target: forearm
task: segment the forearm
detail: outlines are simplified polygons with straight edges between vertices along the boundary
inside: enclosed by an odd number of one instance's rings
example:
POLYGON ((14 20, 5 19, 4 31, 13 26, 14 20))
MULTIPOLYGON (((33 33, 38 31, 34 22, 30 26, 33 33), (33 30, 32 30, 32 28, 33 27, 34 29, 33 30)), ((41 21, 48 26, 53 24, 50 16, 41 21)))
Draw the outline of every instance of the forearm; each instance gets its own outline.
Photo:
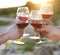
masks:
POLYGON ((0 45, 4 43, 8 40, 8 34, 6 33, 4 33, 0 35, 0 45))

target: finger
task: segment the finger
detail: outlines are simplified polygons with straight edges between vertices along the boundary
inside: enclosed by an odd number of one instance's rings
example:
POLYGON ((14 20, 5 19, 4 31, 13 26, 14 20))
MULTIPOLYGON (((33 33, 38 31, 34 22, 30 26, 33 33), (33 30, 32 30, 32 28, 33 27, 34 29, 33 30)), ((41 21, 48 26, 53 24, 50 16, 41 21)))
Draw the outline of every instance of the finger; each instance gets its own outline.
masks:
POLYGON ((46 25, 54 25, 53 22, 47 19, 44 20, 44 21, 46 25))

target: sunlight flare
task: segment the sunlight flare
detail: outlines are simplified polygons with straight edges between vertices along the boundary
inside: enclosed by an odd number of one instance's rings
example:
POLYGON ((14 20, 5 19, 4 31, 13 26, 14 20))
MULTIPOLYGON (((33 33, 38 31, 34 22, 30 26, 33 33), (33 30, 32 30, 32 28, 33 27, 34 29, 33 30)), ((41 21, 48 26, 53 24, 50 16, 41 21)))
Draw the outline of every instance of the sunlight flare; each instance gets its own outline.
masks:
POLYGON ((32 2, 36 4, 41 3, 41 4, 46 2, 53 1, 51 0, 31 0, 32 2))
POLYGON ((13 7, 22 6, 26 4, 27 2, 27 0, 0 0, 0 8, 6 8, 13 7))

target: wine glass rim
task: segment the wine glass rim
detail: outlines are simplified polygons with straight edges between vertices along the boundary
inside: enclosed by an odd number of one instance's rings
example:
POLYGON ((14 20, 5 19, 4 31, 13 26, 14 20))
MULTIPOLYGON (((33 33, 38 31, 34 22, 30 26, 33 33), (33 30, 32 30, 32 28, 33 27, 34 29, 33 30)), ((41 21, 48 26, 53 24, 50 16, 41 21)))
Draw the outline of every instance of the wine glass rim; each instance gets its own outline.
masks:
POLYGON ((29 10, 28 7, 18 7, 17 9, 17 13, 20 8, 25 8, 29 10))
POLYGON ((33 11, 40 11, 38 10, 30 10, 33 11))
POLYGON ((38 12, 40 10, 31 10, 31 12, 34 11, 38 12))
POLYGON ((31 17, 31 15, 34 17, 34 15, 31 14, 34 14, 35 14, 36 17, 36 14, 38 14, 39 11, 37 10, 31 10, 30 15, 30 19, 31 17))
POLYGON ((38 12, 39 14, 39 10, 31 10, 30 14, 33 12, 38 12))
POLYGON ((18 14, 19 9, 23 9, 28 10, 28 14, 29 12, 29 11, 28 7, 21 7, 23 6, 17 8, 17 12, 16 13, 18 14))
POLYGON ((20 8, 19 6, 17 10, 21 8, 27 8, 28 10, 28 7, 24 7, 20 6, 20 8))
POLYGON ((42 4, 39 11, 40 14, 53 14, 53 5, 51 4, 42 4), (49 12, 48 13, 48 11, 49 11, 49 12))

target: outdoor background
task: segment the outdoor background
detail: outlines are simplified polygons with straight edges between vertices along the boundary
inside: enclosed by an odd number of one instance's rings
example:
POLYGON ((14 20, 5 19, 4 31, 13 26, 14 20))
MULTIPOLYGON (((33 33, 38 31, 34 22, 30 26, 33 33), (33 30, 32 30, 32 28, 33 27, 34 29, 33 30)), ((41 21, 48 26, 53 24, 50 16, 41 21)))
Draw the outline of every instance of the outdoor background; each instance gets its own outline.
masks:
MULTIPOLYGON (((30 1, 27 1, 26 4, 23 5, 19 5, 19 4, 17 5, 15 4, 15 6, 10 5, 10 6, 6 6, 6 3, 7 3, 7 5, 10 4, 7 2, 7 0, 5 2, 2 0, 3 3, 0 4, 0 25, 6 25, 6 24, 10 24, 10 22, 7 23, 7 22, 3 22, 3 20, 7 21, 8 20, 11 21, 16 18, 16 11, 17 11, 17 9, 19 6, 27 6, 29 8, 29 11, 34 10, 34 9, 39 10, 41 5, 41 4, 43 4, 43 2, 42 3, 41 2, 40 3, 39 2, 37 2, 39 0, 35 1, 35 3, 30 1), (3 5, 4 2, 5 6, 3 5), (6 2, 6 3, 5 3, 6 2), (5 19, 6 19, 6 20, 5 19)), ((60 2, 60 0, 46 0, 47 2, 44 2, 49 4, 49 3, 53 5, 53 11, 54 11, 54 13, 53 16, 51 18, 53 20, 54 23, 56 22, 56 24, 59 18, 60 18, 60 6, 59 6, 60 4, 59 2, 60 2), (57 19, 57 20, 56 19, 57 19), (56 21, 55 20, 56 20, 56 21)), ((44 0, 41 1, 44 1, 44 0)), ((21 2, 19 1, 21 3, 21 2)), ((23 1, 23 0, 22 0, 23 1)), ((33 1, 33 0, 32 1, 33 1)), ((56 25, 57 25, 57 24, 56 25)))
MULTIPOLYGON (((16 0, 14 4, 14 0, 13 1, 12 0, 8 2, 8 0, 6 0, 6 1, 2 0, 0 1, 0 32, 4 31, 4 29, 1 29, 1 28, 4 28, 11 25, 9 25, 15 23, 16 13, 18 7, 20 7, 20 6, 27 6, 29 9, 30 12, 31 10, 39 10, 40 9, 41 4, 47 3, 47 4, 52 4, 53 5, 53 11, 54 11, 54 13, 52 17, 50 17, 50 20, 56 25, 60 25, 60 6, 59 5, 60 5, 59 1, 60 2, 60 0, 40 0, 38 1, 38 0, 19 0, 18 2, 16 0), (11 2, 10 4, 9 2, 11 2), (26 1, 26 2, 23 2, 26 1), (4 27, 1 27, 4 26, 4 27)), ((5 30, 6 30, 6 29, 5 30)))
MULTIPOLYGON (((39 10, 40 9, 41 4, 47 3, 47 4, 52 4, 53 5, 53 11, 54 11, 54 13, 53 16, 48 19, 51 20, 54 23, 54 25, 60 25, 60 0, 47 0, 45 1, 45 0, 31 0, 31 1, 30 0, 26 0, 27 2, 25 4, 23 3, 23 5, 21 5, 22 4, 21 2, 23 1, 24 2, 24 0, 20 0, 21 1, 17 0, 17 1, 15 1, 16 4, 14 5, 14 3, 12 3, 12 0, 9 1, 9 2, 7 2, 8 0, 6 0, 4 1, 4 0, 2 0, 0 1, 0 34, 4 33, 4 32, 8 31, 9 29, 15 23, 15 19, 16 19, 16 12, 18 7, 23 6, 23 7, 26 7, 27 6, 29 9, 30 12, 31 10, 39 10), (20 3, 19 4, 17 4, 17 1, 19 1, 20 3), (10 4, 12 3, 13 5, 10 4), (11 3, 9 3, 11 1, 11 3), (33 2, 34 1, 34 2, 33 2), (21 4, 20 4, 21 3, 21 4)), ((21 50, 29 50, 32 51, 33 50, 34 45, 32 45, 32 43, 29 43, 28 45, 25 45, 25 48, 21 50), (29 45, 31 45, 29 46, 29 45)), ((26 27, 26 29, 25 29, 26 30, 26 33, 32 34, 34 31, 31 25, 30 25, 28 27, 26 27), (27 30, 26 29, 27 29, 27 30)), ((11 46, 9 46, 11 48, 15 47, 16 45, 14 45, 12 44, 13 46, 12 47, 11 46)), ((29 42, 31 40, 27 39, 27 42, 29 42), (29 41, 28 41, 29 40, 29 41)), ((2 48, 0 47, 1 50, 5 45, 2 46, 2 48)), ((6 44, 8 47, 9 43, 8 44, 6 44)), ((22 39, 23 42, 25 41, 22 39)), ((18 48, 18 51, 20 48, 18 48)), ((38 52, 40 52, 38 51, 38 52)), ((14 1, 13 2, 14 2, 14 1)), ((39 45, 40 46, 40 45, 39 45)), ((14 51, 14 50, 13 50, 14 51)), ((21 54, 21 53, 20 53, 21 54)), ((24 55, 25 55, 25 54, 24 55)), ((31 54, 30 54, 31 55, 31 54)))

